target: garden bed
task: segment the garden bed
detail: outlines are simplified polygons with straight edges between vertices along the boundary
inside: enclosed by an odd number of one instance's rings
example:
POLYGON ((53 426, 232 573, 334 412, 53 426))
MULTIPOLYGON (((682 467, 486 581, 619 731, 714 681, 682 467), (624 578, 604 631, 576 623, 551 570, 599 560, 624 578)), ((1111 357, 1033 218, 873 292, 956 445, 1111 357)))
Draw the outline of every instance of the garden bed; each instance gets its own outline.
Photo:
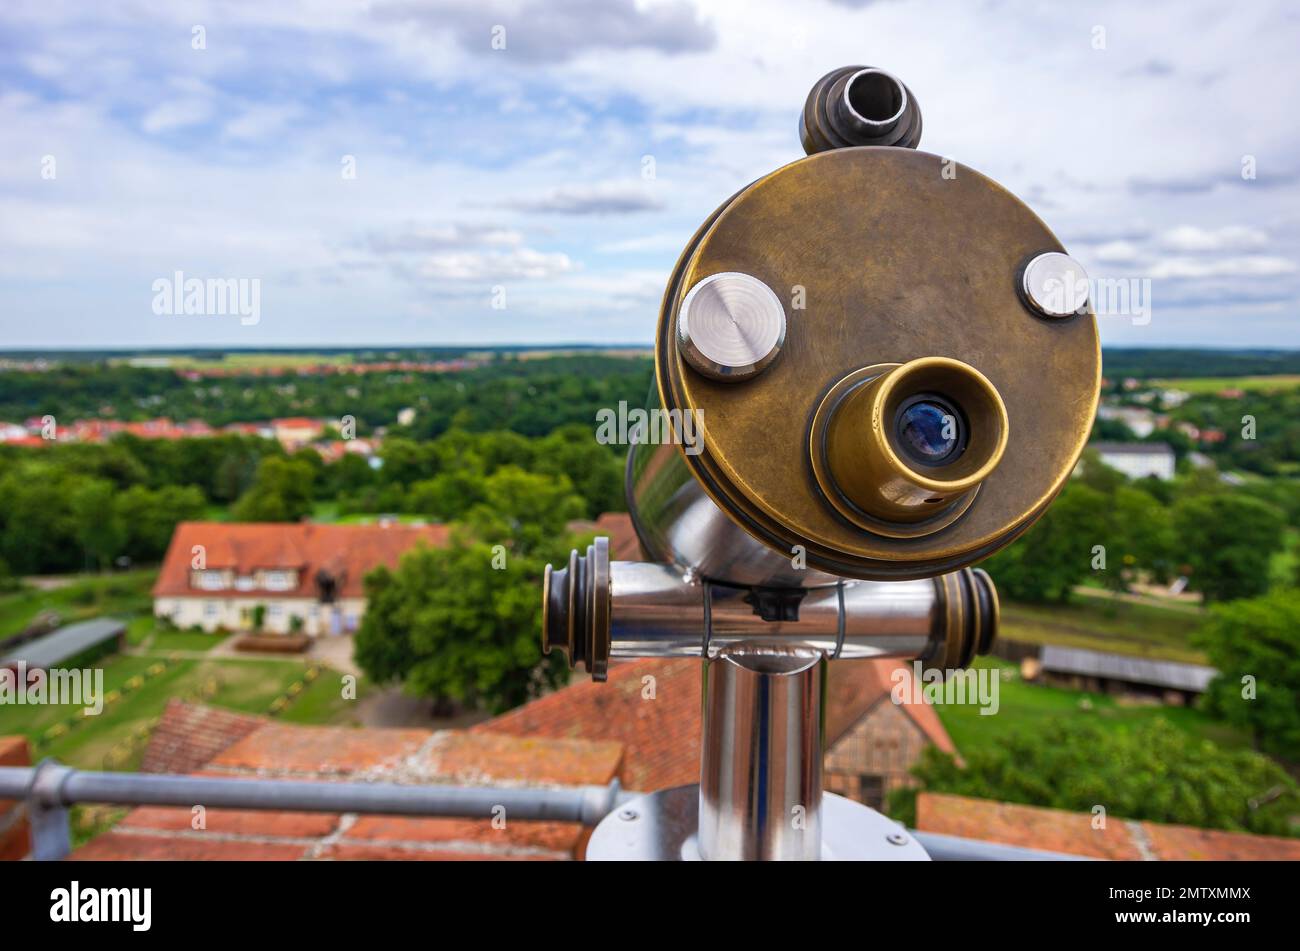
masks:
POLYGON ((307 635, 285 634, 248 634, 238 637, 233 646, 235 650, 243 652, 289 654, 299 654, 305 652, 313 639, 307 635))

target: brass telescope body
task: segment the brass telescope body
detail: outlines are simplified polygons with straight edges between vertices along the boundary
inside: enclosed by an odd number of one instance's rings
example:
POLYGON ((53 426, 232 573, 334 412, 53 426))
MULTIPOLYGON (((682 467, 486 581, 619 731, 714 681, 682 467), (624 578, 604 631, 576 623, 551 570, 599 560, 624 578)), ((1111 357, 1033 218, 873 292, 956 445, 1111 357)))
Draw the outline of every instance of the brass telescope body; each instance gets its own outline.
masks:
POLYGON ((692 420, 690 446, 646 431, 628 454, 626 495, 645 562, 611 561, 604 537, 545 575, 542 643, 603 681, 610 662, 633 657, 698 657, 704 659, 701 781, 640 797, 598 825, 588 845, 589 858, 712 859, 927 858, 893 821, 822 789, 826 663, 851 658, 909 658, 948 672, 989 651, 998 625, 998 599, 990 577, 971 566, 1017 538, 1040 516, 1069 478, 1090 430, 1100 393, 1100 347, 1084 274, 1037 215, 1006 190, 968 167, 916 150, 923 123, 913 92, 884 70, 855 66, 833 71, 814 85, 799 121, 805 156, 732 195, 697 231, 675 265, 659 313, 651 406, 664 420, 692 420))
MULTIPOLYGON (((917 149, 921 112, 912 91, 882 69, 846 66, 815 84, 799 122, 806 156, 767 175, 733 195, 704 222, 686 246, 668 282, 658 319, 652 406, 672 418, 692 417, 698 444, 687 447, 674 440, 633 444, 626 469, 629 510, 646 558, 664 572, 638 571, 612 563, 599 543, 548 575, 543 640, 602 679, 610 656, 629 656, 610 640, 629 604, 647 612, 650 596, 684 607, 686 618, 715 599, 705 587, 739 589, 752 601, 756 638, 783 622, 797 644, 799 609, 810 591, 846 587, 840 627, 877 614, 851 586, 857 583, 933 579, 932 629, 963 630, 956 645, 932 645, 924 659, 968 664, 972 645, 986 651, 996 622, 996 596, 986 575, 964 570, 1017 538, 1040 516, 1071 475, 1096 414, 1101 366, 1096 319, 1089 305, 1059 308, 1043 295, 1082 276, 1048 227, 1020 200, 975 170, 917 149)), ((698 654, 710 652, 709 608, 698 654)))

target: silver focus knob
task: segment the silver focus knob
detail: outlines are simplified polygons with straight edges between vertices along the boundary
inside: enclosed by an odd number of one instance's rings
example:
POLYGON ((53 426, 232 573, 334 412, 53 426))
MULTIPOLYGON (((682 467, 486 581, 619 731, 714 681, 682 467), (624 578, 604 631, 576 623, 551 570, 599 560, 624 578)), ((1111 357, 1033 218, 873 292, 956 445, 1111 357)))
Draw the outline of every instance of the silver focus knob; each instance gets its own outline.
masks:
POLYGON ((1035 256, 1025 267, 1021 277, 1020 292, 1025 301, 1038 315, 1053 319, 1061 319, 1086 312, 1089 300, 1089 282, 1086 272, 1080 264, 1068 255, 1058 252, 1047 252, 1035 256))
POLYGON ((767 367, 778 355, 785 339, 786 315, 780 299, 765 283, 750 275, 737 272, 721 272, 702 279, 685 296, 678 313, 677 340, 680 353, 690 366, 705 376, 721 381, 739 381, 753 377, 767 367))

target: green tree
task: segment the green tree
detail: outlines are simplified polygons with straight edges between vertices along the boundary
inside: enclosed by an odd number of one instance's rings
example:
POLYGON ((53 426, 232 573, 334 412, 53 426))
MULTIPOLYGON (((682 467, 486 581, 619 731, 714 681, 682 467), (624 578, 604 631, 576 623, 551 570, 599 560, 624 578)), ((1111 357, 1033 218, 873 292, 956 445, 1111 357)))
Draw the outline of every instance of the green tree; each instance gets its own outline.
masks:
POLYGON ((1127 583, 1137 571, 1144 571, 1160 582, 1168 580, 1173 574, 1176 548, 1171 513, 1146 491, 1129 485, 1121 485, 1115 490, 1108 506, 1106 547, 1107 555, 1106 585, 1115 590, 1127 590, 1127 583))
POLYGON ((177 523, 184 521, 201 519, 205 513, 206 501, 201 490, 194 486, 167 486, 154 490, 141 486, 134 486, 117 495, 112 506, 125 531, 123 550, 133 561, 155 561, 162 558, 177 523))
POLYGON ((78 535, 79 522, 73 515, 70 502, 77 480, 61 469, 46 463, 19 465, 0 477, 0 554, 16 575, 85 569, 85 558, 78 535))
POLYGON ((462 519, 474 506, 484 501, 483 485, 484 481, 482 474, 463 470, 441 472, 436 477, 415 482, 406 495, 404 508, 408 512, 423 515, 437 521, 450 521, 462 519))
MULTIPOLYGON (((1273 760, 1249 750, 1224 751, 1208 740, 1193 738, 1160 718, 1126 730, 1065 718, 1054 718, 1035 730, 1019 730, 998 744, 969 752, 963 767, 950 755, 929 746, 913 771, 925 790, 1085 812, 1101 803, 1110 816, 1274 835, 1295 835, 1290 819, 1300 805, 1296 783, 1273 760)), ((900 819, 907 822, 907 796, 890 804, 901 809, 900 819)))
POLYGON ((1220 492, 1183 498, 1174 504, 1174 524, 1181 556, 1191 568, 1190 585, 1202 593, 1206 601, 1225 601, 1262 595, 1269 587, 1269 566, 1271 555, 1281 547, 1283 540, 1283 514, 1269 504, 1241 494, 1220 492))
POLYGON ((270 455, 259 463, 253 484, 235 504, 231 512, 238 521, 284 522, 300 520, 311 512, 315 469, 312 464, 303 459, 286 459, 270 455))
POLYGON ((1210 619, 1195 638, 1219 673, 1201 700, 1205 710, 1252 734, 1257 747, 1296 762, 1300 757, 1300 590, 1281 590, 1260 598, 1213 606, 1210 619))
POLYGON ((71 513, 75 521, 77 538, 88 560, 92 561, 102 570, 109 568, 115 557, 121 552, 127 537, 124 525, 114 506, 114 487, 112 483, 102 479, 87 479, 81 481, 74 490, 70 500, 71 513))
POLYGON ((455 533, 448 547, 436 549, 421 546, 405 554, 394 572, 381 567, 366 577, 368 605, 355 641, 355 658, 360 667, 378 682, 402 682, 408 691, 465 706, 482 706, 499 713, 563 683, 568 675, 561 658, 543 658, 540 646, 540 582, 543 564, 535 558, 503 555, 501 548, 455 533))
POLYGON ((568 522, 582 517, 585 507, 567 478, 528 473, 514 466, 504 466, 483 481, 483 502, 473 507, 466 518, 475 537, 484 541, 501 543, 515 553, 527 555, 545 553, 557 560, 562 553, 556 546, 556 540, 568 538, 568 522))
POLYGON ((1077 483, 1070 483, 1039 521, 1020 539, 988 560, 985 566, 1005 596, 1012 599, 1033 602, 1062 602, 1068 599, 1070 592, 1091 570, 1094 546, 1105 543, 1103 537, 1108 503, 1106 496, 1097 490, 1077 483))
POLYGON ((584 500, 586 518, 594 518, 605 512, 625 510, 624 479, 625 454, 614 452, 596 442, 593 429, 589 426, 571 425, 556 430, 539 441, 533 471, 556 476, 565 476, 572 482, 578 495, 584 500))

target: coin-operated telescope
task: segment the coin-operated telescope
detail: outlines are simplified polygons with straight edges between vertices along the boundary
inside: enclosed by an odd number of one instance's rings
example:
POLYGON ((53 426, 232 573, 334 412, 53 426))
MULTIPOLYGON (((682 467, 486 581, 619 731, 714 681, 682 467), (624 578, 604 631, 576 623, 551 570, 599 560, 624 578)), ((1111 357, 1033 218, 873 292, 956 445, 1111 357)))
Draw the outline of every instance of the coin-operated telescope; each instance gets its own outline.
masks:
POLYGON ((998 621, 997 595, 987 574, 970 566, 1017 538, 1044 512, 1075 466, 1095 416, 1100 380, 1099 340, 1084 273, 1034 212, 995 182, 946 158, 918 151, 922 115, 912 91, 888 72, 857 66, 835 70, 812 87, 799 128, 806 156, 771 173, 726 200, 690 239, 669 281, 658 322, 652 420, 694 423, 695 445, 645 432, 627 460, 627 498, 646 562, 611 562, 605 538, 545 575, 543 640, 601 681, 610 662, 639 657, 701 657, 705 666, 701 784, 643 795, 601 823, 588 845, 591 858, 926 858, 923 849, 894 823, 865 806, 822 791, 825 664, 840 658, 909 658, 946 671, 963 667, 991 647, 998 621))

